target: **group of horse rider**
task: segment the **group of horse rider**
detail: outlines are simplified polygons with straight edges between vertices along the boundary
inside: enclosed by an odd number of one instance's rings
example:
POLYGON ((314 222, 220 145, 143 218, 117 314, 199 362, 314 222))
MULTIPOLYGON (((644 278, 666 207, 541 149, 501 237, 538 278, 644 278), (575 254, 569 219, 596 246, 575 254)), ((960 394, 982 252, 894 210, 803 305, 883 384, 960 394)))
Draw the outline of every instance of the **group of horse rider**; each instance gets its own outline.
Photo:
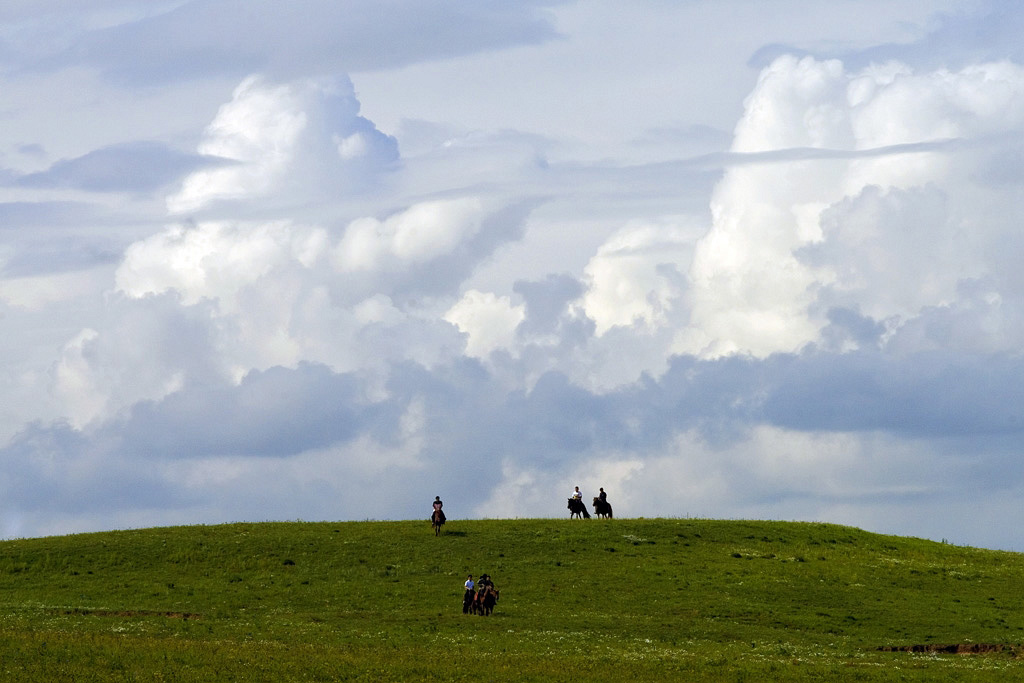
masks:
MULTIPOLYGON (((498 599, 499 593, 488 575, 483 573, 475 583, 472 575, 468 575, 467 579, 464 584, 463 613, 474 613, 482 615, 489 615, 498 599)), ((577 515, 582 514, 586 519, 590 517, 583 500, 583 495, 578 485, 568 498, 570 514, 577 515)), ((602 517, 612 517, 611 507, 607 500, 607 495, 602 486, 593 501, 595 513, 602 517)), ((445 516, 443 510, 443 503, 439 496, 435 496, 432 506, 431 520, 437 533, 440 526, 445 523, 445 516)))
POLYGON ((464 585, 463 614, 472 613, 486 616, 491 613, 499 597, 499 593, 488 574, 484 573, 480 577, 478 581, 474 582, 472 574, 468 575, 467 579, 464 585))
MULTIPOLYGON (((569 496, 567 508, 570 510, 570 517, 574 516, 589 519, 590 515, 583 500, 583 495, 578 485, 569 496)), ((593 498, 593 505, 595 513, 600 517, 612 518, 612 507, 607 501, 607 495, 602 486, 599 490, 599 495, 593 498)))
MULTIPOLYGON (((579 486, 575 486, 568 499, 568 507, 571 516, 591 518, 586 505, 583 501, 583 495, 579 486)), ((593 498, 594 513, 600 517, 609 518, 613 516, 611 505, 607 501, 607 495, 603 487, 600 487, 598 496, 593 498)), ((443 509, 443 503, 439 496, 435 496, 432 507, 431 521, 436 534, 439 534, 441 525, 445 524, 446 519, 443 509)))

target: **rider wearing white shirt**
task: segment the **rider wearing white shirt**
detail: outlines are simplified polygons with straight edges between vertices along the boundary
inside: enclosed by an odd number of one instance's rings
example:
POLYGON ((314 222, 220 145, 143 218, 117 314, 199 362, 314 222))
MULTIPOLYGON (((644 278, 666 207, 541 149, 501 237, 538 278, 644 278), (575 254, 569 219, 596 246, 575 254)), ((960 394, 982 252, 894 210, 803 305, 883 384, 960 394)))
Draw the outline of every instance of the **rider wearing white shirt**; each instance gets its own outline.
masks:
POLYGON ((468 613, 471 603, 472 605, 474 594, 474 583, 471 575, 469 575, 464 585, 465 591, 463 601, 463 613, 468 613))

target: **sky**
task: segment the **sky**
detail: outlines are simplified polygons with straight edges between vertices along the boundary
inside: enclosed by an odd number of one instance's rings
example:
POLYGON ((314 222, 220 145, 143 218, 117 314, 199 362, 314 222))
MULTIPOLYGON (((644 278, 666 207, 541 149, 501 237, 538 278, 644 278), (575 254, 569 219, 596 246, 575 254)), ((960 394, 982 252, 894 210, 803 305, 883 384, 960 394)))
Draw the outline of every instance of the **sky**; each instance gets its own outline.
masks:
POLYGON ((1016 523, 1024 490, 1024 271, 1024 4, 1002 0, 586 0, 453 0, 8 0, 0 6, 0 538, 157 526, 274 520, 426 519, 437 494, 450 518, 568 517, 565 500, 576 485, 590 498, 603 486, 617 516, 794 520, 833 523, 963 545, 1024 551, 1024 530, 1016 523))

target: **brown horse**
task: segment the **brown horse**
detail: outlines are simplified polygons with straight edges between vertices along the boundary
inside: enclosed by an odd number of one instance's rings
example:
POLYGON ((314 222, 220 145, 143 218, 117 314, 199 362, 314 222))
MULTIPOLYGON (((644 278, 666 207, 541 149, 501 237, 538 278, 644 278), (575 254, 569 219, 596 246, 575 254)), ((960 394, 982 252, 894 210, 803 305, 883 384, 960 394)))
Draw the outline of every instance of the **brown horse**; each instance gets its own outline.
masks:
POLYGON ((482 615, 486 616, 491 614, 495 605, 499 598, 499 591, 490 586, 484 588, 484 594, 481 605, 482 615))
POLYGON ((431 523, 437 537, 440 533, 441 528, 445 523, 446 519, 442 509, 435 509, 431 516, 431 523))
POLYGON ((499 597, 499 592, 491 586, 485 585, 476 592, 469 607, 469 613, 484 616, 490 615, 499 597))

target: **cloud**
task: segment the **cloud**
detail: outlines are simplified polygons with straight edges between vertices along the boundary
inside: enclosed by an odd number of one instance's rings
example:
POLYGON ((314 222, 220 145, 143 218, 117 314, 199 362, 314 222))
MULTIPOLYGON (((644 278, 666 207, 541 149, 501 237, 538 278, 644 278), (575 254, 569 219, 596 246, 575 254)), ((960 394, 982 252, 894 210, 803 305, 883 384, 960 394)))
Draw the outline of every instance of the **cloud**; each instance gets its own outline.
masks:
POLYGON ((225 160, 212 157, 182 153, 155 142, 139 141, 112 145, 73 159, 58 161, 47 170, 23 175, 12 181, 18 185, 30 188, 72 188, 95 192, 151 192, 178 180, 183 176, 202 167, 224 164, 225 160))
POLYGON ((207 378, 223 377, 227 371, 214 355, 216 330, 209 324, 210 310, 208 305, 180 306, 177 297, 168 295, 137 301, 113 296, 107 313, 108 319, 102 329, 84 328, 66 343, 52 369, 52 393, 61 402, 66 418, 75 428, 111 418, 124 408, 142 400, 161 398, 193 383, 204 385, 207 378))
POLYGON ((938 14, 930 31, 920 39, 907 44, 885 44, 853 52, 841 56, 853 66, 896 59, 925 68, 939 69, 945 67, 955 68, 967 64, 1006 59, 1018 62, 1024 61, 1024 51, 1015 37, 1024 26, 1024 14, 1018 4, 1004 0, 984 0, 968 8, 958 8, 938 14))
POLYGON ((91 202, 63 200, 0 202, 0 276, 10 279, 5 283, 16 287, 15 279, 24 284, 32 280, 43 288, 48 287, 46 277, 112 266, 119 261, 125 244, 130 243, 133 238, 130 233, 135 226, 126 226, 125 217, 107 207, 91 202))
POLYGON ((904 23, 904 39, 860 46, 850 39, 825 43, 772 42, 759 47, 748 60, 748 65, 761 70, 782 56, 807 57, 842 60, 850 69, 860 69, 883 63, 897 61, 922 70, 936 71, 946 68, 955 70, 968 65, 1005 60, 1024 61, 1024 52, 1015 37, 1024 23, 1024 13, 1016 2, 1005 0, 981 0, 967 4, 955 3, 947 7, 933 6, 926 20, 920 24, 904 23))
POLYGON ((380 293, 404 301, 413 296, 450 294, 479 261, 504 242, 516 239, 529 206, 495 207, 471 197, 420 202, 381 220, 373 217, 357 218, 345 226, 321 226, 282 221, 206 221, 193 225, 175 225, 129 247, 117 273, 118 288, 135 298, 173 290, 181 294, 187 304, 206 298, 217 300, 222 311, 235 313, 253 290, 270 287, 274 281, 287 288, 290 279, 300 291, 316 285, 326 286, 339 303, 348 307, 380 293))
POLYGON ((397 141, 377 130, 371 122, 358 115, 359 105, 350 81, 345 77, 307 80, 285 84, 273 84, 258 76, 249 76, 235 89, 231 101, 221 107, 206 131, 198 149, 200 155, 228 160, 233 163, 215 168, 197 170, 185 179, 180 190, 166 200, 172 213, 191 213, 218 203, 263 201, 275 205, 320 202, 335 193, 352 194, 371 186, 376 173, 387 171, 398 159, 397 141))
POLYGON ((439 59, 512 46, 536 44, 553 39, 557 35, 544 11, 552 2, 532 1, 513 5, 490 1, 457 6, 441 2, 415 2, 393 1, 384 6, 365 0, 340 4, 326 0, 313 0, 298 7, 265 0, 191 1, 163 5, 158 12, 133 16, 109 26, 100 26, 80 36, 63 50, 59 42, 42 65, 50 67, 87 63, 120 81, 137 85, 218 75, 237 77, 256 71, 285 79, 399 66, 426 60, 439 59))
POLYGON ((430 261, 451 252, 461 243, 470 239, 480 232, 483 207, 480 201, 473 198, 438 200, 420 203, 383 221, 367 218, 355 221, 349 225, 334 254, 334 258, 340 270, 347 272, 372 271, 406 267, 430 261))
POLYGON ((569 274, 550 274, 541 281, 532 281, 522 280, 514 283, 513 289, 524 301, 524 318, 518 329, 519 333, 530 338, 553 335, 557 338, 562 338, 561 326, 570 303, 580 298, 584 291, 584 284, 569 274))
POLYGON ((1024 71, 1014 64, 998 63, 974 65, 958 71, 917 72, 896 63, 849 73, 841 62, 783 57, 765 69, 747 103, 747 113, 737 126, 732 152, 764 155, 778 149, 789 155, 771 163, 730 166, 712 196, 713 227, 697 245, 689 273, 693 305, 689 327, 678 336, 675 350, 713 355, 741 351, 760 355, 794 350, 819 338, 827 323, 824 313, 834 306, 858 310, 875 319, 910 319, 928 307, 952 303, 962 281, 985 276, 1001 266, 991 258, 989 235, 1005 234, 1006 220, 991 211, 986 188, 977 185, 977 169, 989 167, 993 139, 1021 126, 1024 101, 1024 71), (804 147, 871 152, 865 155, 814 155, 791 152, 804 147))
POLYGON ((170 486, 153 464, 132 454, 112 452, 110 445, 65 425, 42 426, 29 424, 0 454, 4 466, 5 522, 8 533, 18 533, 20 524, 35 522, 45 527, 55 519, 74 524, 73 519, 80 516, 93 516, 102 510, 119 510, 180 505, 187 498, 182 491, 170 486))
POLYGON ((479 358, 485 358, 496 349, 507 349, 512 347, 516 329, 525 316, 523 306, 513 306, 509 297, 498 297, 493 294, 471 290, 466 292, 462 299, 445 313, 444 319, 455 325, 468 337, 466 351, 467 355, 479 358))
POLYGON ((278 367, 248 373, 238 384, 215 384, 209 387, 195 386, 175 392, 158 402, 150 401, 136 404, 118 434, 126 449, 166 458, 202 458, 230 456, 284 457, 331 445, 346 443, 363 431, 397 434, 400 415, 393 415, 364 400, 362 389, 352 377, 333 373, 324 366, 301 363, 293 371, 278 367))
POLYGON ((625 227, 603 244, 585 268, 588 287, 581 304, 589 318, 596 322, 596 335, 602 335, 613 326, 630 326, 635 324, 652 328, 667 325, 671 311, 683 295, 684 279, 682 270, 690 259, 691 244, 686 238, 688 232, 672 226, 633 224, 625 227))
POLYGON ((2 228, 8 235, 22 229, 46 226, 62 225, 68 223, 73 219, 88 220, 97 216, 99 212, 97 207, 86 202, 70 201, 17 201, 0 203, 0 221, 2 221, 2 228))

